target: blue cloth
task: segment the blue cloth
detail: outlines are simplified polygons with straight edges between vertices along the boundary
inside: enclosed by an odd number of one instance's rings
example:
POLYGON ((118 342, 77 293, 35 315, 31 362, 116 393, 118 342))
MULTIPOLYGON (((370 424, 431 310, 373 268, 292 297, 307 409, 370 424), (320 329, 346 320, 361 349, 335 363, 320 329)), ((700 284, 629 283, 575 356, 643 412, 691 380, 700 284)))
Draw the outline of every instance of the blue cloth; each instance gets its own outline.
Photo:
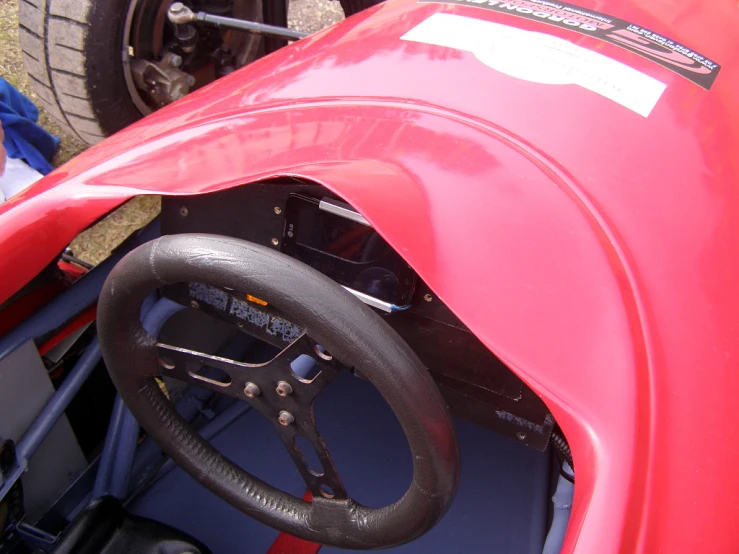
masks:
POLYGON ((50 162, 59 145, 59 138, 50 134, 36 123, 39 115, 38 108, 25 96, 4 79, 0 77, 0 120, 5 136, 3 143, 8 156, 12 158, 22 158, 32 167, 43 174, 49 173, 53 168, 50 162))

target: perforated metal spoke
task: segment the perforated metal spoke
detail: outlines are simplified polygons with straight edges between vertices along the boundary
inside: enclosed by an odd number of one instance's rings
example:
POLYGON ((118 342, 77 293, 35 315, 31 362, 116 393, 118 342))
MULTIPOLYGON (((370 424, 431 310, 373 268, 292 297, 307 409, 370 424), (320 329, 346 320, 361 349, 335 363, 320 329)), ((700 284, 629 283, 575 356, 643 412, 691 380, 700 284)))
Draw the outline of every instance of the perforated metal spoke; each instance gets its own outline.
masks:
POLYGON ((165 344, 158 342, 157 347, 161 374, 185 382, 208 389, 214 392, 244 399, 243 384, 248 377, 248 373, 254 366, 237 362, 231 360, 165 344))
POLYGON ((288 452, 313 496, 340 500, 348 498, 346 491, 333 463, 327 448, 317 428, 311 407, 304 411, 290 412, 289 418, 284 414, 280 415, 276 428, 288 452))
POLYGON ((157 344, 161 374, 211 390, 216 393, 225 394, 247 401, 272 422, 311 493, 325 498, 344 499, 348 497, 317 428, 313 415, 313 401, 341 370, 342 365, 329 353, 304 333, 267 363, 249 364, 161 343, 157 344))

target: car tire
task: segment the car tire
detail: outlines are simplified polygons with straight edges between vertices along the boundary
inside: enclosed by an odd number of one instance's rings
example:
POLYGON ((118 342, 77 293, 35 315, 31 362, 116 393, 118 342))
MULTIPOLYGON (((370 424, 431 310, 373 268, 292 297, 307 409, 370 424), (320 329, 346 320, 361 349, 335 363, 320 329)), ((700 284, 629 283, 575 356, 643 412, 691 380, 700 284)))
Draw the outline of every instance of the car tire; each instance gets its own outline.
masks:
POLYGON ((19 7, 19 33, 24 62, 40 104, 62 126, 63 130, 89 144, 93 144, 142 117, 141 113, 132 102, 126 88, 121 60, 123 17, 112 17, 111 14, 126 14, 130 0, 21 0, 19 7))
MULTIPOLYGON (((91 145, 135 122, 143 116, 128 92, 122 61, 122 51, 125 17, 133 0, 19 0, 19 35, 24 62, 41 107, 58 122, 65 132, 91 145)), ((348 15, 374 4, 379 0, 342 0, 348 15)))

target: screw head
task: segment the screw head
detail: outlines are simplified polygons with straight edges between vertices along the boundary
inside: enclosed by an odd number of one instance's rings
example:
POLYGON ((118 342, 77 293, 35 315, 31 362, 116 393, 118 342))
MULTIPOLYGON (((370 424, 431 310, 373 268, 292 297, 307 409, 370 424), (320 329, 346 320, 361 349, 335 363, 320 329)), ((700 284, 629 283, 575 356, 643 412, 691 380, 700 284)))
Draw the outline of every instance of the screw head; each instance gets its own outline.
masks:
POLYGON ((518 431, 520 432, 517 432, 516 437, 520 440, 525 440, 527 436, 526 433, 522 432, 518 431))
POLYGON ((194 300, 193 299, 190 303, 190 306, 194 309, 199 309, 200 306, 198 301, 194 300))
POLYGON ((279 413, 278 421, 281 425, 286 426, 291 425, 295 420, 292 414, 287 411, 283 410, 279 413))
POLYGON ((244 393, 248 398, 254 398, 260 395, 260 389, 255 383, 249 382, 245 384, 244 393))
POLYGON ((282 209, 278 206, 275 206, 274 209, 274 213, 278 215, 280 215, 282 213, 282 209))
POLYGON ((278 246, 280 242, 278 238, 273 238, 272 237, 271 242, 273 246, 278 246))
POLYGON ((425 296, 423 297, 426 302, 431 302, 433 299, 432 295, 427 293, 427 294, 423 295, 425 296))
POLYGON ((171 66, 176 68, 181 66, 183 61, 182 57, 176 54, 172 54, 169 59, 169 62, 171 66))
POLYGON ((279 381, 276 388, 276 391, 279 396, 284 397, 288 396, 292 394, 293 390, 292 386, 288 383, 284 381, 279 381))
POLYGON ((187 217, 189 212, 187 207, 183 206, 180 209, 180 215, 183 217, 187 217))

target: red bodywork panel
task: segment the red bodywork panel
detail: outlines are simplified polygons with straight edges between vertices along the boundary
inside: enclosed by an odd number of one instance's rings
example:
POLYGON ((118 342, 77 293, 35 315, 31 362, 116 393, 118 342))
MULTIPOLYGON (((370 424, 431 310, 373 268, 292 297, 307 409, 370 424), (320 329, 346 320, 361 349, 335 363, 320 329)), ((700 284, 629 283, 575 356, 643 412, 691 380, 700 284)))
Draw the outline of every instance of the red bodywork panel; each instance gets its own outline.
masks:
POLYGON ((619 552, 739 552, 739 444, 733 437, 737 430, 739 283, 739 47, 739 9, 733 0, 706 3, 582 1, 598 10, 642 26, 695 49, 723 66, 710 91, 661 65, 607 42, 549 24, 471 6, 417 3, 409 0, 386 3, 270 56, 149 117, 81 155, 0 208, 0 301, 10 296, 60 252, 79 231, 128 198, 140 194, 184 195, 218 190, 274 176, 293 175, 323 183, 357 208, 466 324, 546 401, 573 446, 577 476, 576 498, 564 551, 585 554, 619 552), (400 40, 401 35, 440 11, 556 36, 625 64, 667 85, 648 118, 580 86, 544 84, 518 79, 485 66, 469 51, 400 40))

